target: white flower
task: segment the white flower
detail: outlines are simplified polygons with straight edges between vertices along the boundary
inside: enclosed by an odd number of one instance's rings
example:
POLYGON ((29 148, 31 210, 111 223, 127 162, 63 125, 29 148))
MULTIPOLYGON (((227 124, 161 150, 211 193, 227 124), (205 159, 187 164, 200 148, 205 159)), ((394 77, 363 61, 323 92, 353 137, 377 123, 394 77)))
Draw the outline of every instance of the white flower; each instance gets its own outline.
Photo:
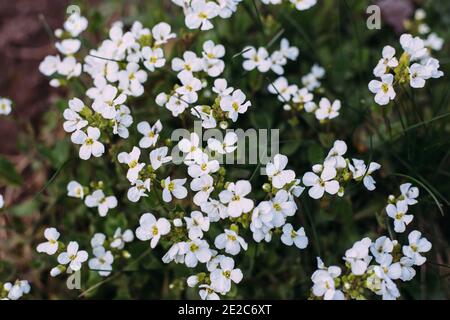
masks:
POLYGON ((150 191, 150 187, 151 181, 149 178, 144 181, 140 180, 136 180, 134 183, 134 186, 133 186, 128 190, 127 194, 127 198, 132 202, 137 202, 139 201, 141 197, 145 197, 149 196, 145 193, 150 191))
POLYGON ((182 72, 178 74, 179 81, 180 80, 182 84, 183 85, 176 89, 176 92, 181 95, 183 100, 184 100, 188 103, 194 103, 198 100, 198 96, 197 91, 201 90, 202 86, 201 81, 193 76, 192 73, 186 72, 182 72))
POLYGON ((196 205, 200 206, 205 202, 207 201, 211 193, 214 189, 213 184, 215 183, 214 182, 213 178, 209 175, 203 175, 199 177, 192 180, 190 186, 192 191, 196 191, 197 192, 194 197, 193 200, 196 205))
POLYGON ((142 50, 142 56, 144 60, 144 65, 149 71, 153 72, 156 68, 160 68, 164 66, 166 61, 163 50, 160 48, 152 49, 149 47, 144 47, 142 50))
POLYGON ((204 217, 202 213, 199 211, 195 211, 191 212, 191 217, 183 217, 186 222, 186 227, 189 233, 189 239, 194 240, 198 238, 202 238, 203 236, 203 232, 207 232, 209 230, 210 222, 209 218, 208 217, 204 217))
POLYGON ((408 207, 407 203, 404 201, 400 201, 395 204, 388 204, 386 208, 386 212, 388 216, 394 219, 394 228, 395 232, 400 233, 404 232, 406 227, 413 219, 413 215, 407 215, 408 207))
POLYGON ((227 81, 224 79, 216 79, 214 82, 214 86, 212 89, 212 91, 216 93, 221 97, 227 96, 231 94, 234 90, 234 88, 232 87, 228 87, 227 81))
POLYGON ((345 256, 343 259, 349 263, 350 263, 352 272, 355 275, 360 275, 364 274, 372 258, 369 254, 369 248, 373 242, 367 237, 359 241, 355 242, 351 249, 349 249, 345 252, 345 256))
POLYGON ((212 287, 206 284, 204 284, 199 286, 199 294, 202 300, 220 300, 220 298, 218 294, 216 293, 212 287))
POLYGON ((109 276, 112 270, 112 263, 114 262, 114 258, 111 252, 112 251, 106 251, 104 247, 100 246, 93 248, 93 253, 95 257, 90 259, 88 263, 90 269, 94 270, 98 272, 100 276, 109 276))
POLYGON ((84 198, 84 189, 82 185, 76 181, 71 181, 67 186, 68 196, 71 197, 82 199, 84 198))
POLYGON ((339 181, 335 180, 337 172, 335 168, 331 166, 325 166, 321 172, 320 177, 316 174, 312 172, 307 172, 303 177, 303 182, 306 187, 311 187, 308 191, 309 196, 314 199, 318 199, 322 198, 325 192, 326 192, 332 195, 336 194, 339 190, 339 181))
POLYGON ((140 224, 136 231, 136 236, 139 240, 144 241, 151 240, 150 244, 151 248, 155 248, 161 236, 165 235, 169 233, 171 228, 168 220, 164 218, 159 218, 157 221, 155 217, 152 213, 144 213, 140 218, 139 222, 140 224))
POLYGON ((421 236, 421 232, 414 230, 408 236, 409 245, 407 247, 406 245, 402 247, 402 251, 405 256, 412 259, 414 264, 419 266, 426 262, 426 258, 420 254, 430 251, 433 245, 425 238, 421 236))
POLYGON ((381 236, 383 237, 380 237, 371 245, 370 250, 372 254, 375 258, 378 263, 381 263, 386 255, 391 255, 392 252, 394 247, 394 242, 386 236, 381 236))
POLYGON ((367 168, 366 164, 362 160, 356 159, 352 159, 353 164, 349 164, 349 170, 353 173, 353 178, 357 181, 363 180, 364 185, 370 192, 376 189, 375 183, 376 183, 371 174, 375 171, 380 169, 381 165, 375 162, 371 162, 367 168))
POLYGON ((319 103, 319 108, 315 111, 315 115, 318 120, 323 121, 328 119, 329 120, 333 119, 339 116, 339 111, 341 107, 341 103, 340 100, 335 100, 331 105, 331 102, 326 98, 322 98, 319 103))
POLYGON ((416 63, 415 63, 410 67, 409 68, 410 82, 410 86, 413 88, 422 88, 424 87, 426 82, 425 80, 430 78, 431 76, 429 69, 428 69, 420 64, 416 63))
POLYGON ((318 0, 290 0, 291 3, 295 5, 296 9, 302 11, 306 10, 316 5, 317 1, 318 0))
POLYGON ((386 46, 383 48, 382 55, 382 59, 380 59, 378 63, 373 72, 373 73, 376 77, 380 77, 387 73, 388 68, 392 69, 398 66, 398 61, 395 55, 396 52, 394 48, 390 46, 386 46))
POLYGON ((220 293, 225 294, 231 290, 231 282, 238 283, 242 280, 243 276, 242 272, 239 268, 234 269, 234 259, 227 257, 225 257, 220 261, 219 268, 211 272, 210 278, 211 280, 211 286, 215 291, 220 293))
POLYGON ((189 73, 198 72, 202 70, 202 60, 199 58, 197 56, 194 52, 190 51, 185 51, 183 54, 183 59, 177 57, 173 59, 172 58, 171 66, 173 71, 181 73, 189 73))
MULTIPOLYGON (((299 54, 299 50, 298 48, 294 46, 290 46, 289 40, 285 38, 283 38, 280 43, 280 51, 283 55, 286 58, 292 60, 296 60, 299 54)), ((314 1, 316 0, 311 0, 314 1)))
POLYGON ((105 151, 104 145, 97 140, 100 138, 100 129, 92 127, 87 127, 87 134, 80 130, 75 131, 72 135, 71 139, 73 143, 81 145, 79 152, 79 157, 84 160, 88 160, 91 156, 97 157, 101 157, 105 151))
POLYGON ((106 235, 102 233, 95 233, 93 237, 92 236, 91 241, 90 243, 93 248, 100 246, 103 246, 106 240, 106 235))
POLYGON ((8 293, 7 298, 7 299, 12 300, 17 300, 21 298, 24 294, 28 294, 30 292, 31 288, 27 280, 16 280, 14 284, 8 282, 4 284, 2 289, 3 289, 8 293))
POLYGON ((290 85, 285 77, 278 77, 273 83, 269 84, 267 88, 270 93, 278 95, 278 100, 283 101, 281 102, 286 102, 290 101, 292 96, 294 95, 298 88, 294 85, 290 85))
POLYGON ((131 229, 124 230, 123 234, 120 227, 115 230, 114 236, 113 234, 113 239, 110 244, 111 248, 116 248, 120 250, 122 250, 127 242, 130 242, 134 240, 134 235, 131 229))
POLYGON ((117 24, 111 28, 109 32, 110 40, 106 40, 105 42, 112 50, 117 57, 122 57, 126 50, 130 48, 135 42, 134 35, 130 32, 123 33, 122 26, 117 24))
POLYGON ((424 40, 424 42, 425 46, 432 49, 432 50, 439 51, 442 49, 444 42, 445 41, 441 38, 435 33, 430 33, 428 36, 428 38, 424 40))
POLYGON ((251 185, 248 181, 244 180, 240 180, 235 183, 229 183, 226 190, 221 191, 219 195, 220 201, 225 204, 228 204, 227 211, 228 215, 235 218, 240 216, 244 213, 248 213, 253 209, 254 205, 253 200, 244 197, 251 192, 251 185))
POLYGON ((160 183, 163 188, 163 200, 166 202, 171 202, 172 200, 172 194, 175 198, 180 199, 184 199, 187 195, 187 189, 183 186, 186 182, 187 180, 186 178, 182 179, 176 179, 172 180, 170 179, 172 178, 168 177, 160 183))
POLYGON ((127 178, 131 183, 135 183, 139 176, 139 172, 144 168, 145 164, 146 163, 139 163, 139 159, 141 152, 139 148, 135 147, 134 146, 132 150, 130 153, 124 152, 119 153, 118 158, 119 163, 127 164, 129 168, 127 174, 127 178))
POLYGON ((82 69, 82 65, 81 64, 77 62, 75 58, 71 56, 68 56, 62 60, 58 65, 57 68, 57 72, 62 75, 66 77, 67 79, 71 79, 73 77, 78 77, 81 73, 82 69))
POLYGON ((427 70, 427 74, 428 78, 439 78, 443 76, 444 74, 440 69, 439 71, 440 65, 440 64, 438 60, 430 57, 431 58, 426 59, 424 65, 423 62, 425 61, 422 61, 422 63, 427 70))
POLYGON ((395 280, 400 278, 401 276, 401 266, 399 262, 393 263, 392 264, 393 257, 390 255, 384 255, 380 262, 379 261, 380 265, 374 267, 374 271, 377 276, 381 279, 386 280, 395 280))
POLYGON ((165 22, 161 22, 157 24, 152 28, 152 35, 156 45, 161 45, 166 43, 171 39, 176 37, 176 33, 171 33, 171 26, 165 22))
POLYGON ((415 199, 419 196, 419 190, 417 187, 413 187, 411 183, 406 183, 401 185, 400 186, 401 195, 402 195, 404 199, 401 199, 405 201, 406 201, 407 205, 413 205, 419 202, 415 199))
POLYGON ((4 200, 3 195, 0 194, 0 208, 1 210, 4 206, 4 200))
POLYGON ((168 263, 172 261, 175 261, 175 263, 184 263, 185 257, 187 253, 188 249, 187 243, 185 242, 180 242, 173 244, 167 253, 163 256, 162 260, 164 263, 168 263))
POLYGON ((88 121, 82 118, 78 113, 82 111, 85 106, 81 100, 77 98, 72 98, 74 99, 69 100, 69 108, 64 110, 63 115, 64 119, 66 120, 63 125, 64 130, 69 133, 77 130, 81 130, 83 128, 88 125, 88 121))
POLYGON ((341 296, 341 292, 335 288, 334 278, 339 277, 341 273, 341 269, 335 266, 331 266, 328 268, 325 267, 321 259, 317 257, 318 265, 319 269, 314 272, 311 278, 314 284, 312 290, 313 294, 318 297, 323 297, 324 300, 339 300, 341 296))
POLYGON ((211 222, 216 222, 220 220, 221 218, 224 219, 228 217, 227 208, 227 207, 220 202, 216 200, 212 199, 209 199, 209 201, 203 202, 200 206, 202 211, 206 213, 210 219, 211 222))
POLYGON ((131 95, 136 97, 141 96, 144 92, 144 88, 142 84, 146 82, 147 78, 147 74, 144 70, 140 70, 140 66, 134 62, 132 62, 127 64, 126 70, 122 70, 118 73, 119 87, 125 94, 131 95))
POLYGON ((113 209, 117 207, 117 200, 115 196, 108 196, 107 198, 102 190, 96 190, 90 195, 86 196, 85 201, 86 206, 90 208, 97 207, 98 209, 99 215, 102 217, 106 216, 106 215, 110 209, 113 209))
POLYGON ((188 242, 187 245, 187 252, 185 256, 185 263, 187 267, 192 268, 196 267, 199 262, 204 263, 208 262, 211 258, 211 251, 208 244, 206 240, 196 239, 188 242))
POLYGON ((57 72, 58 68, 61 63, 60 57, 58 55, 54 56, 48 55, 50 56, 46 56, 44 60, 40 63, 39 67, 39 71, 46 76, 50 76, 57 72))
POLYGON ((125 139, 129 138, 129 132, 128 127, 130 127, 133 122, 133 118, 132 118, 130 109, 126 106, 125 105, 121 105, 117 111, 116 116, 116 117, 113 121, 113 133, 125 139))
POLYGON ((257 50, 253 47, 246 47, 243 51, 242 55, 244 59, 248 59, 243 62, 243 68, 248 71, 250 71, 256 68, 263 73, 267 72, 271 67, 272 63, 270 59, 269 60, 269 55, 266 49, 262 47, 257 50))
POLYGON ((402 47, 405 51, 410 56, 410 60, 413 61, 421 58, 427 54, 427 50, 425 47, 424 41, 418 37, 413 37, 412 35, 408 34, 403 34, 400 38, 400 43, 402 47))
POLYGON ((381 283, 381 288, 377 294, 382 295, 382 299, 385 300, 396 300, 400 295, 400 293, 395 283, 391 280, 386 278, 381 283))
POLYGON ((271 201, 264 201, 260 203, 259 207, 261 211, 261 219, 266 223, 270 223, 277 227, 281 227, 285 222, 285 218, 289 216, 293 216, 297 208, 295 202, 290 200, 287 191, 283 190, 279 190, 271 201))
POLYGON ((72 37, 77 37, 87 28, 88 24, 88 20, 84 17, 79 15, 79 13, 75 12, 70 15, 64 23, 64 29, 71 34, 72 37))
POLYGON ((144 149, 147 148, 155 146, 162 128, 162 124, 161 123, 159 119, 152 127, 148 122, 144 121, 139 123, 137 127, 138 132, 142 134, 143 136, 139 142, 139 147, 144 149))
POLYGON ((225 249, 225 252, 231 255, 236 255, 240 252, 241 248, 247 250, 248 246, 244 239, 238 235, 234 230, 225 229, 223 233, 218 235, 215 239, 214 245, 215 243, 216 248, 221 249, 225 249))
POLYGON ((219 12, 219 6, 215 2, 202 0, 192 0, 188 13, 185 18, 185 22, 186 26, 190 29, 195 29, 199 28, 202 30, 209 30, 213 28, 212 24, 209 20, 217 16, 219 12))
POLYGON ((40 243, 37 247, 37 252, 41 253, 45 253, 49 255, 54 255, 57 251, 59 246, 58 241, 60 234, 55 228, 46 228, 44 232, 44 237, 49 241, 42 243, 40 243))
POLYGON ((345 158, 342 156, 345 155, 347 151, 347 146, 345 142, 341 140, 336 140, 333 145, 332 150, 331 148, 325 160, 325 166, 329 165, 335 167, 333 168, 339 169, 346 168, 347 164, 345 158))
POLYGON ((369 86, 370 91, 375 94, 375 102, 380 105, 387 105, 390 101, 395 99, 396 94, 393 87, 394 76, 391 74, 386 74, 381 77, 381 81, 375 80, 370 81, 369 86))
POLYGON ((99 113, 106 119, 114 119, 116 116, 116 110, 121 104, 125 103, 127 97, 124 93, 118 94, 118 89, 111 85, 107 85, 102 91, 100 95, 94 100, 92 107, 95 111, 99 113))
MULTIPOLYGON (((292 101, 295 103, 302 104, 307 113, 313 112, 317 109, 317 105, 316 104, 313 100, 314 97, 312 93, 309 92, 307 88, 304 88, 294 91, 292 98, 292 101)), ((297 88, 296 85, 295 88, 297 88)))
POLYGON ((190 135, 189 139, 185 138, 184 138, 178 143, 178 147, 182 152, 186 154, 184 160, 186 164, 190 163, 195 162, 201 157, 203 153, 199 146, 200 146, 200 139, 196 132, 191 132, 190 135))
POLYGON ((168 147, 162 147, 151 151, 150 154, 150 159, 151 165, 154 170, 156 170, 161 167, 162 164, 170 162, 173 158, 171 156, 167 156, 168 151, 168 147))
POLYGON ((283 235, 281 236, 281 240, 285 245, 292 246, 292 244, 295 244, 299 249, 303 249, 307 247, 308 243, 308 238, 307 238, 303 227, 299 229, 296 231, 294 230, 292 225, 288 223, 284 225, 282 231, 283 231, 283 235))
POLYGON ((225 136, 223 142, 218 141, 217 139, 211 138, 208 139, 208 148, 213 151, 217 152, 220 154, 225 154, 229 153, 234 152, 237 148, 236 144, 238 140, 238 137, 236 133, 232 132, 228 132, 225 136))
POLYGON ((280 154, 274 155, 273 161, 269 162, 266 167, 266 173, 275 188, 280 189, 291 182, 295 179, 295 172, 292 170, 284 170, 288 162, 288 158, 285 156, 280 154))
POLYGON ((169 99, 165 106, 169 111, 171 111, 173 116, 176 117, 180 114, 184 112, 185 109, 189 106, 187 102, 186 102, 180 97, 173 95, 169 97, 169 99))
POLYGON ((79 246, 77 242, 73 241, 72 241, 68 244, 66 252, 64 252, 60 253, 57 259, 58 263, 64 265, 69 264, 70 269, 76 272, 77 271, 81 269, 82 263, 86 261, 88 258, 88 254, 87 252, 83 250, 79 250, 79 246))
POLYGON ((11 108, 12 103, 11 100, 10 100, 6 98, 1 98, 0 96, 0 115, 7 115, 11 113, 12 107, 11 108))
POLYGON ((197 178, 201 176, 208 175, 211 173, 214 173, 218 171, 220 166, 218 160, 209 160, 208 155, 203 153, 202 155, 197 158, 195 163, 189 164, 188 169, 188 174, 193 178, 197 178))
POLYGON ((74 55, 80 48, 81 44, 80 40, 76 39, 65 39, 60 42, 56 42, 55 45, 56 49, 61 53, 66 56, 70 55, 74 55))
POLYGON ((220 60, 225 54, 225 50, 224 46, 219 44, 215 45, 213 41, 209 40, 203 44, 203 51, 202 53, 203 57, 204 71, 206 71, 210 77, 216 77, 220 75, 223 71, 225 66, 224 61, 220 60))
POLYGON ((415 276, 416 272, 413 267, 414 265, 414 259, 412 258, 406 257, 402 257, 400 260, 401 270, 401 274, 400 279, 403 281, 408 281, 412 280, 415 276))

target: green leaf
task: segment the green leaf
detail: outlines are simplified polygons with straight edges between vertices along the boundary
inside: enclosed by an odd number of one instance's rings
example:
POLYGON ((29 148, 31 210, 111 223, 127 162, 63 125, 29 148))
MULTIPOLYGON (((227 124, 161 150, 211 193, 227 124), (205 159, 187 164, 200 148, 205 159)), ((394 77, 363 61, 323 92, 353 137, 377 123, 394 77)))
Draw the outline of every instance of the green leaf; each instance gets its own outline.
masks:
POLYGON ((23 180, 21 176, 20 176, 11 162, 5 158, 0 156, 0 178, 8 183, 12 185, 21 185, 23 180))
POLYGON ((28 216, 34 213, 38 210, 38 202, 35 200, 29 200, 24 202, 23 202, 11 208, 10 209, 13 215, 20 217, 28 216))

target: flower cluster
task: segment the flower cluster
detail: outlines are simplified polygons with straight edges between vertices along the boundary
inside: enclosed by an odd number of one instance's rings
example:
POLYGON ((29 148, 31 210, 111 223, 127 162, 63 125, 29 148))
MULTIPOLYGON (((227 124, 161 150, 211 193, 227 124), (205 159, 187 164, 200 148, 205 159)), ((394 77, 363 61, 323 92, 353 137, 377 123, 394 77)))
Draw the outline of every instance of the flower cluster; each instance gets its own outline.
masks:
POLYGON ((0 115, 8 115, 11 113, 12 109, 12 102, 11 100, 6 98, 1 98, 0 96, 0 115))
POLYGON ((417 34, 424 38, 425 46, 431 50, 435 51, 439 51, 443 48, 444 40, 437 35, 436 33, 432 32, 429 26, 425 21, 427 16, 426 12, 423 8, 418 8, 415 12, 414 16, 414 20, 410 20, 406 21, 405 26, 408 31, 412 34, 417 34))
POLYGON ((17 279, 14 283, 9 282, 3 283, 5 284, 0 283, 0 300, 16 300, 20 299, 24 295, 29 293, 31 289, 31 287, 28 281, 26 280, 21 280, 17 279))
POLYGON ((314 64, 310 73, 303 77, 302 80, 304 87, 300 88, 294 84, 289 84, 287 79, 284 77, 279 77, 272 83, 268 85, 268 91, 272 94, 277 95, 278 99, 279 100, 284 103, 283 110, 290 111, 300 111, 304 110, 308 113, 313 113, 317 119, 322 123, 325 123, 339 116, 339 111, 341 107, 341 103, 340 100, 336 100, 332 103, 328 98, 322 97, 318 104, 314 100, 313 90, 320 91, 321 84, 319 80, 323 78, 325 73, 324 69, 314 64))
MULTIPOLYGON (((136 238, 154 249, 159 245, 165 251, 162 262, 180 264, 190 269, 187 286, 198 289, 201 299, 218 299, 232 290, 232 285, 242 282, 243 274, 239 267, 239 254, 248 250, 250 239, 258 243, 278 238, 285 245, 300 249, 306 249, 310 242, 304 228, 294 224, 299 198, 305 189, 311 198, 320 200, 325 194, 343 196, 350 181, 361 182, 370 192, 376 188, 373 173, 381 168, 381 164, 345 157, 348 148, 344 141, 336 140, 322 163, 316 164, 300 178, 288 166, 288 157, 277 153, 264 168, 267 179, 262 188, 264 197, 256 198, 252 193, 251 179, 238 178, 219 162, 222 158, 235 155, 239 138, 235 132, 224 131, 250 109, 252 103, 243 91, 230 86, 222 76, 225 69, 225 47, 208 39, 202 45, 201 53, 187 50, 170 61, 169 79, 172 72, 176 75, 176 84, 170 83, 168 91, 157 93, 156 104, 182 120, 184 126, 189 126, 185 120, 200 120, 202 129, 216 128, 223 138, 214 137, 204 138, 194 128, 185 135, 164 140, 168 126, 162 123, 163 117, 145 119, 134 126, 129 104, 131 99, 145 95, 148 73, 163 69, 167 62, 163 48, 175 35, 167 23, 161 21, 150 29, 135 21, 130 28, 116 21, 109 31, 109 37, 85 57, 83 66, 76 62, 78 72, 67 74, 59 72, 60 57, 48 57, 41 63, 41 71, 61 85, 71 77, 81 75, 81 68, 89 76, 92 87, 86 86, 86 99, 71 98, 64 112, 64 130, 71 134, 72 142, 79 145, 79 157, 84 160, 106 156, 115 167, 120 182, 115 189, 105 186, 102 181, 84 186, 75 180, 67 184, 67 195, 83 201, 87 208, 96 208, 100 217, 105 217, 111 209, 121 206, 122 194, 133 204, 149 200, 151 210, 143 209, 132 230, 117 228, 112 236, 98 231, 91 237, 92 258, 74 240, 66 244, 59 241, 60 233, 54 228, 47 228, 44 233, 47 241, 36 246, 38 252, 57 256, 58 265, 50 270, 52 276, 79 271, 85 261, 90 269, 105 278, 113 273, 113 267, 132 256, 124 247, 136 238), (135 128, 139 136, 130 138, 129 144, 116 143, 115 135, 126 140, 135 128)), ((318 257, 318 269, 312 276, 314 298, 333 299, 363 298, 372 292, 386 299, 399 297, 395 280, 409 281, 416 274, 412 266, 424 264, 425 258, 420 254, 430 250, 431 244, 416 230, 408 235, 409 244, 402 247, 397 240, 382 236, 373 243, 368 237, 356 242, 344 255, 345 269, 336 266, 326 267, 318 257)), ((322 123, 338 117, 341 106, 340 100, 331 101, 324 96, 316 105, 313 94, 324 93, 320 85, 326 71, 316 64, 301 80, 302 87, 289 84, 283 73, 288 60, 297 60, 299 49, 282 38, 279 49, 270 54, 266 48, 247 47, 242 51, 244 69, 248 71, 255 69, 262 73, 271 71, 280 76, 267 90, 286 104, 284 109, 311 112, 322 123)), ((430 57, 420 39, 405 34, 400 41, 405 51, 398 62, 390 48, 386 49, 375 72, 378 77, 391 77, 401 84, 406 74, 411 82, 417 83, 415 60, 434 77, 440 76, 435 59, 430 57)), ((216 16, 228 19, 236 10, 239 0, 171 0, 184 9, 187 28, 206 30, 213 28, 211 21, 216 16)), ((413 218, 406 214, 409 205, 417 203, 418 189, 404 183, 399 197, 391 196, 385 212, 394 219, 395 232, 402 233, 413 218)), ((61 41, 57 45, 59 52, 68 58, 73 58, 80 48, 80 40, 75 39, 87 26, 87 20, 79 15, 69 17, 62 29, 55 33, 61 41)), ((305 10, 316 4, 315 0, 290 1, 298 10, 305 10)), ((281 4, 281 0, 261 0, 266 4, 281 4)), ((370 88, 378 87, 384 92, 384 84, 371 83, 370 88)), ((387 99, 377 94, 377 102, 387 99)), ((394 88, 386 87, 391 97, 394 88)))
POLYGON ((238 4, 243 0, 172 0, 173 3, 183 8, 183 10, 185 17, 185 24, 190 29, 210 30, 214 28, 214 26, 210 20, 218 17, 225 19, 230 18, 237 9, 238 4))
POLYGON ((375 189, 375 181, 371 175, 375 171, 380 169, 381 165, 373 161, 367 165, 363 160, 352 158, 354 159, 343 158, 347 151, 347 144, 343 141, 337 140, 330 151, 322 164, 315 164, 312 168, 312 172, 305 173, 303 177, 303 184, 309 188, 308 193, 311 198, 315 199, 319 199, 323 197, 325 193, 332 195, 337 195, 341 197, 344 195, 346 185, 350 180, 362 181, 367 190, 371 191, 375 189))
POLYGON ((268 50, 264 47, 260 47, 257 49, 252 46, 245 47, 242 52, 242 56, 245 60, 243 63, 243 68, 248 71, 256 69, 261 73, 265 73, 271 70, 278 75, 284 75, 284 67, 289 60, 295 61, 299 54, 299 50, 296 46, 291 46, 287 38, 283 38, 280 43, 280 49, 269 54, 268 50))
MULTIPOLYGON (((199 29, 205 31, 215 28, 211 20, 217 17, 224 19, 230 18, 236 11, 238 6, 243 0, 172 0, 172 3, 182 8, 185 16, 185 25, 190 29, 199 29)), ((302 11, 313 7, 317 2, 317 0, 289 0, 290 4, 298 10, 302 11)), ((281 4, 283 0, 260 0, 264 4, 281 4)))
POLYGON ((304 249, 308 244, 308 240, 302 227, 295 231, 291 224, 286 222, 287 218, 294 216, 298 208, 295 202, 295 198, 300 196, 305 188, 300 186, 300 179, 296 179, 295 171, 286 169, 288 162, 288 158, 280 154, 276 154, 272 161, 268 163, 265 169, 269 182, 263 185, 263 190, 267 193, 270 200, 260 202, 252 212, 250 228, 253 233, 253 239, 257 242, 264 240, 269 243, 272 239, 272 234, 281 234, 281 241, 288 246, 294 244, 300 249, 304 249))
POLYGON ((395 232, 400 233, 404 232, 407 226, 413 219, 413 215, 407 214, 408 210, 408 206, 416 204, 417 202, 416 198, 419 196, 419 190, 417 187, 413 187, 410 183, 405 183, 400 186, 400 190, 401 192, 400 196, 396 197, 392 195, 389 196, 388 201, 389 203, 385 209, 387 214, 390 218, 394 219, 394 228, 395 232))
POLYGON ((60 54, 47 56, 41 63, 39 67, 40 72, 49 77, 51 77, 50 86, 57 87, 64 85, 69 80, 80 76, 82 72, 82 66, 80 62, 78 62, 75 56, 81 47, 81 41, 77 37, 88 27, 88 20, 84 17, 75 12, 68 17, 64 24, 64 29, 59 29, 55 30, 55 35, 58 40, 54 45, 59 53, 60 54))
POLYGON ((383 106, 389 104, 390 101, 395 99, 396 95, 395 86, 401 87, 407 84, 413 88, 424 88, 427 79, 435 78, 439 78, 443 76, 443 72, 439 70, 440 66, 439 61, 430 55, 431 48, 427 48, 427 43, 419 37, 415 37, 410 34, 403 34, 400 38, 400 42, 403 52, 398 60, 396 56, 396 50, 391 46, 384 46, 382 53, 382 57, 373 71, 374 75, 382 80, 372 80, 369 84, 369 89, 375 96, 375 103, 383 106))
MULTIPOLYGON (((318 0, 289 0, 289 3, 298 10, 301 11, 307 10, 316 5, 317 1, 318 0)), ((261 0, 262 3, 267 4, 278 5, 283 3, 283 0, 261 0)))
MULTIPOLYGON (((102 42, 98 49, 92 49, 85 58, 83 69, 91 78, 94 86, 85 91, 87 96, 92 102, 89 108, 80 98, 74 98, 69 101, 69 107, 64 112, 65 123, 64 128, 66 132, 72 133, 72 142, 81 146, 79 153, 81 159, 86 160, 92 156, 101 157, 105 151, 105 147, 102 141, 109 142, 112 134, 127 139, 129 135, 129 128, 133 122, 130 108, 125 104, 129 97, 140 97, 144 92, 144 84, 147 79, 147 71, 152 72, 164 66, 166 62, 162 46, 176 36, 171 31, 171 27, 165 22, 158 23, 150 30, 136 20, 129 31, 125 31, 122 22, 115 22, 109 32, 109 39, 102 42)), ((56 71, 55 62, 60 57, 47 57, 41 64, 41 72, 49 76, 53 75, 56 71)), ((71 15, 66 22, 65 27, 76 25, 78 29, 71 29, 67 30, 67 35, 78 34, 84 29, 83 17, 78 17, 80 21, 67 23, 74 19, 71 15)), ((80 47, 80 40, 74 39, 65 39, 76 49, 61 52, 70 55, 71 60, 80 47)), ((77 76, 81 74, 81 63, 77 69, 77 76)), ((57 49, 63 46, 57 43, 57 49)), ((66 33, 58 32, 63 37, 66 33)))
MULTIPOLYGON (((431 248, 431 244, 419 231, 415 230, 408 234, 408 244, 401 245, 398 241, 385 236, 380 237, 374 241, 367 237, 354 243, 352 247, 346 251, 343 259, 345 263, 344 271, 338 266, 325 267, 324 263, 318 258, 318 269, 311 277, 313 284, 311 292, 314 299, 321 298, 325 300, 360 299, 367 299, 371 292, 381 296, 383 300, 391 300, 396 299, 401 295, 395 282, 396 280, 409 281, 417 274, 413 266, 421 266, 427 260, 422 254, 428 252, 431 248)), ((408 184, 401 185, 402 195, 398 198, 397 203, 407 203, 412 204, 417 202, 418 189, 408 184)), ((394 200, 391 195, 389 202, 394 200)))
POLYGON ((132 230, 128 229, 123 231, 119 226, 115 231, 112 237, 108 238, 102 233, 97 233, 92 237, 91 242, 93 257, 88 262, 89 270, 97 271, 100 276, 105 277, 109 275, 112 271, 114 261, 121 259, 129 259, 131 256, 128 251, 124 250, 125 244, 134 240, 134 234, 132 230))
POLYGON ((183 58, 174 58, 172 61, 172 69, 177 73, 177 77, 181 83, 174 86, 171 92, 167 93, 161 92, 156 98, 156 104, 163 106, 171 112, 174 117, 180 116, 187 108, 191 108, 191 114, 202 122, 202 127, 209 129, 217 127, 218 123, 223 130, 228 127, 229 120, 236 122, 240 114, 244 114, 251 105, 251 101, 246 101, 246 96, 240 89, 236 89, 229 87, 227 81, 221 78, 215 79, 211 90, 207 89, 208 85, 207 76, 215 78, 223 72, 224 68, 224 64, 221 59, 225 54, 224 46, 215 44, 209 40, 203 44, 202 58, 198 57, 193 51, 187 51, 183 54, 183 58), (202 89, 205 89, 202 95, 208 101, 203 104, 199 104, 199 100, 202 89))
POLYGON ((97 208, 98 213, 101 217, 105 217, 110 209, 116 208, 118 202, 116 197, 112 195, 107 197, 104 192, 104 185, 101 181, 97 183, 90 183, 93 190, 89 195, 90 188, 84 187, 76 181, 71 181, 67 186, 67 193, 69 197, 77 198, 84 200, 85 205, 89 208, 97 208))
POLYGON ((36 249, 38 253, 45 253, 48 255, 57 255, 57 259, 58 265, 51 269, 50 274, 53 278, 64 272, 70 273, 79 271, 81 268, 83 263, 87 261, 88 257, 88 253, 84 250, 79 250, 79 244, 75 241, 70 241, 66 246, 63 242, 59 241, 60 233, 54 228, 46 228, 44 232, 44 236, 47 241, 39 244, 36 249))

